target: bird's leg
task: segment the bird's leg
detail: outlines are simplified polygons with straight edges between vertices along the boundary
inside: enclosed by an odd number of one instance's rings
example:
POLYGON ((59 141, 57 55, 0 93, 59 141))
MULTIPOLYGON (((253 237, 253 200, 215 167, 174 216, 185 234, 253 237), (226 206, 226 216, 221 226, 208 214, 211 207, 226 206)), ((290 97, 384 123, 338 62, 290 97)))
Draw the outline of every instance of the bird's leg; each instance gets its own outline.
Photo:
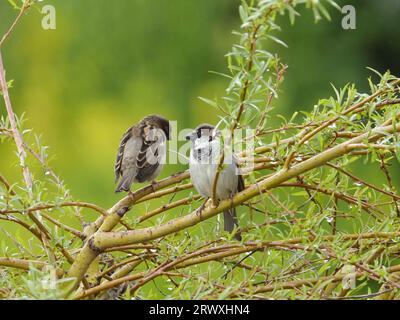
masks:
POLYGON ((219 199, 215 199, 215 204, 213 201, 212 206, 212 208, 217 208, 219 204, 219 199))
POLYGON ((210 199, 211 198, 206 198, 201 205, 197 210, 200 214, 204 209, 207 203, 210 199))
POLYGON ((130 197, 133 202, 134 199, 134 194, 130 189, 128 192, 128 196, 130 197))
POLYGON ((151 187, 154 194, 156 191, 157 182, 154 180, 151 181, 151 187))

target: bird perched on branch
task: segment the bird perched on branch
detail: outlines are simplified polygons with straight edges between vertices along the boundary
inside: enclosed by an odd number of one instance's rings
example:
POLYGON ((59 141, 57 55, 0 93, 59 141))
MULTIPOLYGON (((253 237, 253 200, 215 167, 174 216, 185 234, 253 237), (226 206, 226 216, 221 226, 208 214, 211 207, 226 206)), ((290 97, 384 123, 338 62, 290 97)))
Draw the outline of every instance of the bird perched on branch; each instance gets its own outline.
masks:
POLYGON ((135 182, 141 183, 147 181, 153 181, 161 172, 166 156, 166 140, 170 140, 170 126, 169 121, 162 117, 157 115, 149 115, 144 118, 138 123, 129 128, 123 136, 121 140, 115 164, 115 182, 119 182, 115 192, 130 191, 131 185, 135 182))
MULTIPOLYGON (((220 157, 220 131, 210 124, 201 124, 190 134, 185 138, 191 141, 192 145, 190 153, 189 168, 191 179, 194 186, 201 196, 206 199, 212 197, 213 182, 219 165, 220 157)), ((234 194, 244 189, 244 182, 243 178, 239 173, 237 161, 232 153, 229 155, 225 155, 223 164, 224 168, 220 171, 216 187, 216 197, 220 200, 230 199, 234 194)), ((224 230, 231 233, 238 224, 235 207, 229 210, 224 212, 224 230)), ((237 231, 234 236, 237 240, 241 240, 241 234, 237 231)))

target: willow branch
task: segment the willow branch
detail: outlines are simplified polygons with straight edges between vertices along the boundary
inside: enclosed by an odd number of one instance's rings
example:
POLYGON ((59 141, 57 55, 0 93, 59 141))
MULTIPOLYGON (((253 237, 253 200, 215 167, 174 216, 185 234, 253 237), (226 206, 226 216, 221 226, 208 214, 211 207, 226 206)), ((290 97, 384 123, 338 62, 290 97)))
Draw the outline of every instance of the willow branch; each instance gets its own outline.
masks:
MULTIPOLYGON (((278 249, 286 247, 291 247, 297 249, 304 249, 304 246, 298 247, 293 247, 304 242, 305 238, 294 238, 280 241, 267 241, 256 243, 249 242, 242 245, 236 244, 200 249, 188 254, 173 261, 165 263, 148 273, 142 272, 132 275, 125 276, 114 280, 105 282, 100 285, 87 290, 79 294, 75 299, 81 299, 87 296, 106 290, 124 283, 144 278, 135 289, 160 275, 164 272, 170 270, 175 270, 199 264, 222 259, 231 256, 235 256, 240 254, 257 250, 263 250, 267 248, 274 248, 278 249)), ((374 233, 350 234, 342 234, 341 241, 376 239, 392 239, 400 237, 400 232, 376 232, 374 233)), ((328 242, 336 240, 336 236, 323 236, 320 241, 328 242)), ((313 241, 314 237, 309 237, 309 241, 313 241)))
POLYGON ((98 212, 103 215, 104 215, 108 214, 106 210, 92 203, 80 202, 67 201, 59 204, 42 204, 36 205, 32 207, 24 209, 10 209, 0 210, 0 214, 17 213, 33 212, 38 211, 44 210, 53 209, 64 207, 80 207, 93 209, 93 210, 98 212))
POLYGON ((17 147, 19 160, 20 160, 20 164, 23 170, 24 179, 30 195, 32 195, 32 180, 31 175, 29 169, 26 164, 26 150, 25 152, 22 136, 18 129, 16 119, 12 107, 8 91, 8 87, 6 79, 2 56, 0 51, 0 85, 2 90, 3 96, 12 132, 13 137, 17 147))
POLYGON ((139 218, 138 221, 140 223, 154 216, 172 209, 180 206, 189 204, 196 200, 200 199, 201 197, 200 195, 197 195, 190 197, 179 200, 162 206, 146 213, 139 218))
POLYGON ((12 258, 0 258, 0 266, 9 267, 26 270, 29 270, 31 266, 33 266, 37 268, 42 268, 48 264, 46 263, 41 261, 33 260, 28 260, 12 258))
MULTIPOLYGON (((336 198, 344 201, 349 203, 357 205, 360 202, 361 207, 368 213, 371 213, 370 210, 374 210, 382 215, 386 214, 385 213, 377 208, 376 205, 365 202, 367 201, 360 200, 347 194, 336 191, 323 188, 304 183, 286 183, 279 185, 282 187, 298 187, 316 191, 327 195, 332 195, 336 198)), ((373 215, 377 218, 380 218, 375 215, 373 215)))
POLYGON ((79 231, 69 226, 64 224, 48 215, 43 213, 40 214, 47 220, 51 222, 62 229, 83 240, 85 237, 82 232, 79 231))
POLYGON ((16 217, 8 215, 4 215, 6 216, 0 216, 0 220, 3 220, 11 222, 16 223, 24 228, 31 233, 40 241, 42 241, 42 239, 41 234, 39 230, 33 226, 21 220, 16 217))
POLYGON ((379 192, 391 197, 397 200, 400 200, 400 196, 392 192, 389 192, 380 188, 376 187, 376 186, 361 179, 351 173, 340 167, 331 163, 326 164, 343 174, 349 177, 355 181, 364 185, 379 192))
MULTIPOLYGON (((77 256, 68 273, 68 276, 76 279, 74 284, 68 294, 70 294, 79 284, 93 260, 102 252, 94 245, 94 237, 99 233, 107 232, 113 229, 116 225, 135 203, 144 197, 152 193, 180 182, 189 178, 189 171, 178 173, 136 191, 123 198, 110 209, 108 210, 108 214, 106 217, 102 216, 97 219, 92 226, 90 226, 84 232, 86 236, 91 236, 77 256)), ((115 247, 119 245, 116 244, 109 247, 115 247)))
POLYGON ((155 192, 143 197, 140 199, 136 201, 136 204, 144 202, 165 196, 170 194, 179 192, 185 190, 187 190, 193 187, 193 184, 191 183, 187 183, 185 184, 179 185, 169 188, 165 189, 155 192))
POLYGON ((141 244, 139 245, 132 245, 113 247, 109 248, 105 250, 105 252, 120 251, 124 251, 140 249, 152 249, 154 250, 158 248, 155 245, 151 244, 141 244))
MULTIPOLYGON (((230 298, 241 296, 243 294, 255 294, 275 291, 276 290, 282 290, 298 288, 304 286, 309 287, 319 283, 330 282, 337 282, 343 280, 343 278, 351 277, 360 278, 367 275, 365 271, 361 271, 348 274, 337 274, 333 276, 327 276, 310 279, 306 279, 290 281, 274 284, 256 288, 254 290, 248 289, 242 289, 234 292, 229 295, 230 298)), ((400 271, 400 265, 387 268, 387 273, 392 273, 400 271)))
POLYGON ((10 35, 16 26, 23 15, 29 8, 32 4, 33 2, 30 0, 25 0, 25 1, 19 12, 19 13, 14 21, 9 28, 5 33, 1 39, 0 42, 0 48, 1 48, 3 44, 7 39, 10 35))
MULTIPOLYGON (((322 124, 304 136, 296 145, 297 149, 307 141, 309 140, 318 133, 327 127, 339 120, 341 116, 347 115, 354 111, 360 112, 362 107, 366 105, 369 102, 373 101, 377 97, 389 91, 385 88, 378 91, 359 102, 354 104, 353 106, 345 110, 338 115, 327 121, 322 124)), ((287 169, 289 168, 292 160, 296 152, 294 149, 288 156, 284 165, 284 168, 287 169)), ((393 87, 400 83, 400 80, 397 80, 392 83, 393 87)))
POLYGON ((9 183, 6 179, 7 178, 3 177, 0 173, 0 181, 5 187, 8 193, 9 191, 10 193, 11 187, 9 183))

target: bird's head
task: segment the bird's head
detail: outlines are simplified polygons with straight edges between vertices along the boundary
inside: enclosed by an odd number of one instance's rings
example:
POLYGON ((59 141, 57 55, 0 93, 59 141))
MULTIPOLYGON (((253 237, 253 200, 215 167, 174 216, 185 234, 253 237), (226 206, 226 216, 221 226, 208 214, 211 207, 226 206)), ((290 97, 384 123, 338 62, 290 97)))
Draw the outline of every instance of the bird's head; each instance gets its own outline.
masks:
POLYGON ((157 115, 150 115, 146 117, 141 122, 151 129, 161 129, 164 133, 168 141, 169 139, 170 141, 170 125, 169 121, 161 116, 157 115))
POLYGON ((186 140, 191 141, 194 148, 197 149, 203 148, 206 144, 208 144, 215 139, 218 133, 218 130, 213 126, 209 124, 202 124, 198 126, 193 130, 193 131, 186 136, 186 140))

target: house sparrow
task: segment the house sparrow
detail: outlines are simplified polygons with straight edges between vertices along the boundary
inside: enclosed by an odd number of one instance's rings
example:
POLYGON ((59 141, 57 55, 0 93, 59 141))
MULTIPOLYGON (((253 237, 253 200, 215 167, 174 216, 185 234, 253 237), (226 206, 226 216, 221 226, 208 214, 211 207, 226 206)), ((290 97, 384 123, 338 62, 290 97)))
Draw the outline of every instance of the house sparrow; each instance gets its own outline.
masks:
POLYGON ((151 115, 145 117, 137 124, 129 128, 123 136, 120 144, 115 165, 115 183, 121 178, 115 192, 129 191, 133 182, 137 182, 141 183, 147 181, 153 181, 161 172, 166 155, 166 140, 170 140, 170 126, 169 121, 158 115, 151 115))
MULTIPOLYGON (((192 182, 194 186, 201 196, 206 199, 212 197, 212 188, 215 175, 219 164, 220 154, 220 138, 219 140, 220 131, 216 129, 210 124, 201 124, 190 134, 185 138, 191 141, 192 145, 190 153, 189 164, 189 169, 192 182)), ((219 200, 229 199, 236 193, 244 190, 244 181, 242 177, 238 172, 238 166, 236 158, 231 154, 229 155, 225 154, 224 161, 225 168, 220 172, 216 189, 216 195, 219 200)), ((234 227, 238 225, 235 208, 229 210, 224 212, 224 231, 233 232, 234 227)), ((240 233, 236 231, 235 238, 240 241, 241 237, 240 233)))

